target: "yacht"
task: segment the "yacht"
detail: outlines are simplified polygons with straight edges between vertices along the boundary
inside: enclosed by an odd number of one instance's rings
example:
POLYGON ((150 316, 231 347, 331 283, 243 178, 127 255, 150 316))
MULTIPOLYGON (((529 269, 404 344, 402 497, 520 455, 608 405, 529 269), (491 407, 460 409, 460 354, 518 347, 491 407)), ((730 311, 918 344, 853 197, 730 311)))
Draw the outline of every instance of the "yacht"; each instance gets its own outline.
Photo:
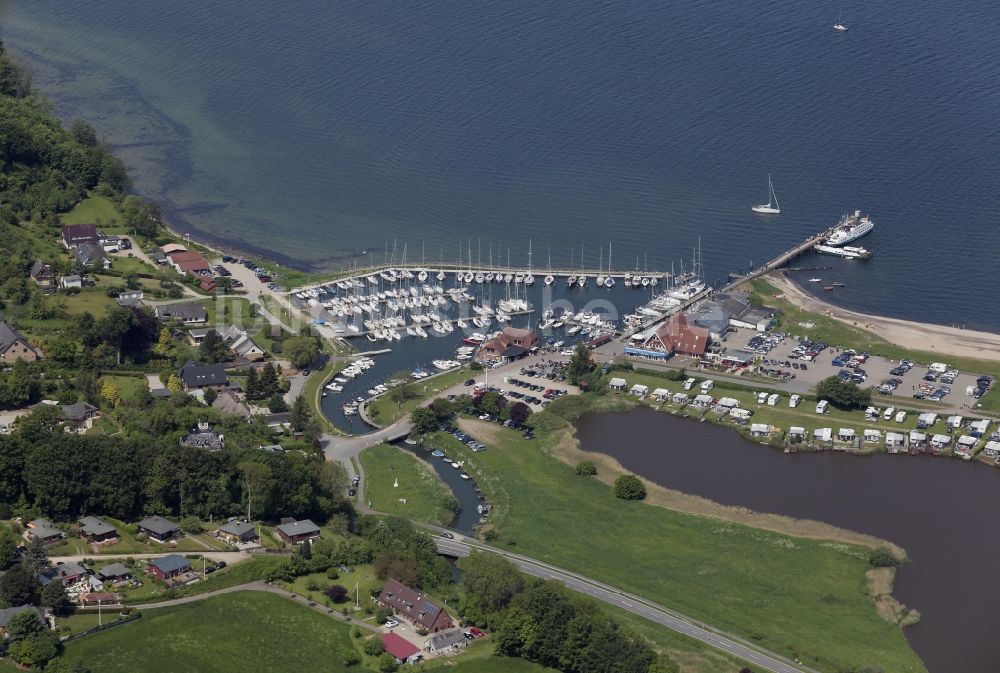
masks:
POLYGON ((555 280, 554 276, 551 274, 549 274, 545 276, 544 281, 545 286, 549 286, 553 284, 555 280))
POLYGON ((610 288, 615 284, 615 281, 613 277, 609 275, 605 278, 605 282, 604 283, 605 287, 610 288))
POLYGON ((874 224, 867 215, 862 215, 860 210, 856 210, 853 215, 845 215, 832 230, 830 234, 824 242, 828 245, 833 246, 843 246, 867 234, 874 228, 874 224))
POLYGON ((838 19, 833 25, 834 29, 839 32, 846 32, 848 29, 847 25, 843 23, 839 16, 838 19))
POLYGON ((780 214, 780 209, 772 183, 770 173, 768 176, 768 204, 752 205, 752 211, 756 213, 767 214, 780 214))

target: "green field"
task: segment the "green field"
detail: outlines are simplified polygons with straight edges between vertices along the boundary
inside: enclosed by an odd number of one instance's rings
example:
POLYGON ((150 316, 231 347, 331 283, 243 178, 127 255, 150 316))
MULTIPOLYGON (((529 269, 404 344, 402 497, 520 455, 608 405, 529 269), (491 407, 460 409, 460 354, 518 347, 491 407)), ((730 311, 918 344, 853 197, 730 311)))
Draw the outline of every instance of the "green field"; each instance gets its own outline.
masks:
POLYGON ((508 430, 496 429, 488 451, 475 455, 448 435, 438 434, 432 440, 449 446, 449 455, 459 455, 496 508, 490 517, 498 532, 498 544, 512 545, 514 550, 616 585, 751 640, 775 652, 797 657, 820 670, 833 672, 877 664, 897 673, 926 670, 910 649, 899 626, 881 620, 865 591, 865 572, 869 569, 866 550, 853 546, 797 538, 614 498, 610 487, 595 479, 577 477, 572 468, 547 453, 554 440, 542 436, 532 442, 508 430))
POLYGON ((417 397, 406 401, 399 405, 390 399, 388 394, 380 397, 368 406, 368 413, 370 418, 381 426, 386 426, 410 412, 425 401, 436 396, 443 391, 471 377, 474 373, 467 367, 463 367, 457 370, 413 382, 417 397))
POLYGON ((456 663, 445 668, 450 673, 555 673, 555 669, 544 667, 537 664, 531 663, 519 658, 492 657, 481 659, 463 661, 461 656, 451 657, 456 663))
POLYGON ((112 226, 122 222, 122 215, 112 200, 107 197, 91 194, 73 208, 70 212, 63 214, 60 218, 63 224, 98 224, 102 229, 111 230, 112 226))
POLYGON ((276 595, 254 592, 239 592, 173 608, 146 611, 140 620, 68 643, 64 656, 70 660, 82 659, 95 673, 175 673, 180 670, 202 673, 242 673, 246 671, 268 671, 272 673, 302 673, 307 670, 337 673, 349 670, 343 663, 343 655, 354 650, 348 627, 335 620, 276 595))
POLYGON ((361 458, 365 474, 365 496, 373 508, 379 511, 403 516, 410 519, 445 525, 453 515, 442 507, 443 498, 450 492, 433 471, 431 467, 417 457, 404 450, 388 444, 381 444, 362 451, 361 458))

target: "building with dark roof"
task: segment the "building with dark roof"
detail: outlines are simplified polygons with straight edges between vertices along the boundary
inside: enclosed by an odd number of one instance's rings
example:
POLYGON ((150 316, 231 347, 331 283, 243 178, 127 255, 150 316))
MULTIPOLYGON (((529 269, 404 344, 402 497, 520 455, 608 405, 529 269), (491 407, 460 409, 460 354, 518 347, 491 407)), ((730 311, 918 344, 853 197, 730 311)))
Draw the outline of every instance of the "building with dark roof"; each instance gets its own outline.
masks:
POLYGON ((94 224, 73 224, 62 227, 61 235, 63 244, 67 249, 71 249, 85 243, 97 244, 101 238, 94 224))
POLYGON ((116 528, 99 517, 93 516, 87 516, 79 519, 80 533, 82 537, 93 543, 99 543, 112 542, 118 539, 116 528))
POLYGON ((428 599, 421 593, 390 578, 376 600, 383 606, 392 609, 394 613, 400 615, 405 618, 418 628, 423 628, 430 632, 436 633, 452 627, 454 623, 446 611, 428 599))
POLYGON ((29 522, 23 536, 30 541, 38 540, 44 545, 54 544, 66 537, 64 532, 56 528, 54 524, 46 519, 37 519, 29 522))
POLYGON ((221 388, 227 386, 228 378, 224 366, 220 364, 202 365, 195 364, 191 359, 179 370, 179 377, 186 390, 190 391, 212 387, 221 388))
POLYGON ((260 540, 255 526, 252 522, 244 521, 230 521, 218 528, 218 536, 226 540, 231 543, 248 543, 260 540))
POLYGON ((18 360, 32 362, 42 358, 41 352, 37 349, 22 335, 5 321, 0 320, 0 362, 11 364, 18 360))
POLYGON ((504 326, 497 336, 484 342, 477 353, 477 358, 483 360, 500 360, 508 362, 523 356, 538 344, 539 338, 537 334, 530 330, 504 326))
POLYGON ((149 538, 162 543, 174 538, 179 537, 181 532, 179 525, 160 516, 152 516, 142 520, 137 524, 140 531, 146 534, 149 538))
POLYGON ((221 451, 225 448, 224 436, 211 428, 210 424, 206 422, 199 422, 197 427, 179 440, 181 446, 201 448, 211 451, 221 451))
POLYGON ((111 263, 107 253, 101 246, 95 243, 81 243, 74 248, 74 258, 76 262, 85 267, 90 268, 96 267, 109 268, 111 263))
POLYGON ((191 302, 184 302, 154 306, 154 313, 157 318, 164 321, 176 319, 181 321, 186 325, 206 323, 208 318, 204 305, 196 301, 191 302))
POLYGON ((132 578, 132 572, 124 563, 116 562, 99 568, 96 575, 103 581, 117 582, 127 580, 132 578))
POLYGON ((188 560, 183 556, 179 554, 172 554, 161 558, 151 559, 148 563, 147 570, 162 580, 167 580, 192 570, 188 560))
POLYGON ((310 520, 306 519, 282 524, 276 527, 275 531, 281 539, 290 544, 297 544, 320 537, 321 533, 320 528, 310 520))
POLYGON ((38 573, 37 578, 41 585, 45 586, 55 581, 61 581, 65 586, 70 586, 87 577, 89 573, 88 569, 80 563, 72 562, 60 562, 53 566, 46 567, 38 573))
POLYGON ((80 402, 72 404, 59 406, 61 418, 66 425, 77 431, 85 431, 89 426, 88 422, 99 415, 99 409, 91 404, 84 402, 80 402))
POLYGON ((53 288, 55 281, 55 274, 50 264, 46 263, 41 260, 36 260, 33 264, 29 272, 30 277, 42 288, 47 290, 53 288))
POLYGON ((464 636, 462 630, 454 630, 436 634, 428 638, 424 644, 424 649, 431 653, 438 653, 455 651, 466 646, 468 641, 464 636))
POLYGON ((24 612, 34 612, 38 617, 39 621, 43 626, 47 626, 45 619, 45 614, 43 609, 39 607, 31 605, 22 605, 20 606, 0 609, 0 633, 6 635, 7 627, 11 619, 15 616, 24 612))

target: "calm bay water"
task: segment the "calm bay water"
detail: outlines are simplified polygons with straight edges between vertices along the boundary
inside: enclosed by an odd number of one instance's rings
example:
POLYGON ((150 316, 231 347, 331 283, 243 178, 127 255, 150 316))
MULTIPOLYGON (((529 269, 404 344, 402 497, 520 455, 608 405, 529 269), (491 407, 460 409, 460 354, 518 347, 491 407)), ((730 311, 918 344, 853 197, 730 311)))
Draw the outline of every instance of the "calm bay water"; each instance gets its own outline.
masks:
POLYGON ((999 243, 996 110, 1000 108, 1000 61, 995 57, 1000 6, 979 0, 946 7, 925 0, 803 5, 772 0, 756 2, 563 0, 480 4, 450 0, 391 2, 148 2, 60 0, 0 1, 0 36, 34 68, 35 80, 64 116, 89 118, 127 161, 140 191, 161 201, 176 227, 304 265, 328 268, 395 240, 434 259, 457 257, 460 238, 494 242, 523 260, 531 237, 536 264, 584 257, 596 266, 600 242, 614 241, 615 267, 666 266, 689 256, 700 235, 709 280, 766 259, 853 208, 870 210, 879 227, 863 242, 878 252, 870 264, 838 265, 849 286, 831 298, 858 310, 998 330, 1000 314, 981 307, 1000 287, 987 253, 999 243), (770 170, 784 212, 775 219, 753 216, 748 206, 763 199, 770 170), (851 29, 843 35, 830 28, 839 10, 851 29))
POLYGON ((630 412, 584 416, 576 425, 582 449, 610 454, 628 469, 666 487, 705 497, 727 505, 821 521, 890 540, 905 548, 911 559, 898 576, 893 595, 922 614, 921 623, 905 630, 908 640, 932 673, 992 673, 1000 669, 1000 656, 992 641, 1000 608, 1000 587, 989 579, 1000 558, 1000 543, 992 533, 1000 503, 1000 470, 939 457, 878 454, 862 457, 833 453, 786 454, 748 441, 728 429, 640 407, 630 412))

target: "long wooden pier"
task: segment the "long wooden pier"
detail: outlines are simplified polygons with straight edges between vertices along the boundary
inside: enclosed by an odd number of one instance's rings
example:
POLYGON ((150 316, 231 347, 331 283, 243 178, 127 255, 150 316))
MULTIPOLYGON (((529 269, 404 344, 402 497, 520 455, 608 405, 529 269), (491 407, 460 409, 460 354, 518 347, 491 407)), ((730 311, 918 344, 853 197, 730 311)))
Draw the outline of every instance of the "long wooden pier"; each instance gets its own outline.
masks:
POLYGON ((745 283, 760 277, 773 270, 781 268, 797 257, 811 249, 831 234, 829 229, 808 238, 780 254, 762 266, 732 281, 724 287, 718 290, 718 292, 728 293, 738 288, 745 283))

